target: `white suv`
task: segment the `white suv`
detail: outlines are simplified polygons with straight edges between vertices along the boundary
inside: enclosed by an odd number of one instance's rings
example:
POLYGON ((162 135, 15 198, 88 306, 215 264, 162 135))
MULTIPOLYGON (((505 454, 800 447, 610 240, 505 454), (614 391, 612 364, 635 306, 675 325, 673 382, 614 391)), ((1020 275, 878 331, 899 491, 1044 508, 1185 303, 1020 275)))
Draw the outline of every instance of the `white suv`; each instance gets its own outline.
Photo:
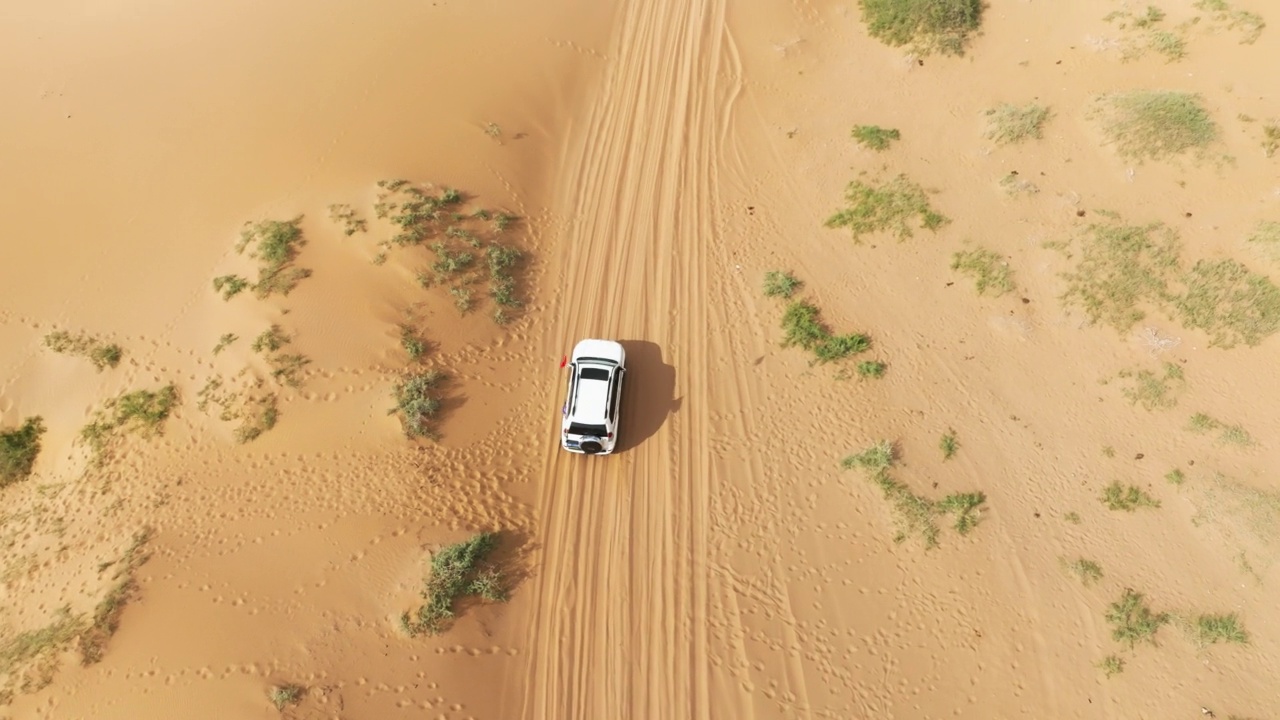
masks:
POLYGON ((595 339, 584 339, 576 345, 568 363, 569 375, 566 401, 562 411, 562 447, 567 451, 591 455, 612 453, 616 446, 622 385, 625 373, 625 351, 618 342, 595 339))

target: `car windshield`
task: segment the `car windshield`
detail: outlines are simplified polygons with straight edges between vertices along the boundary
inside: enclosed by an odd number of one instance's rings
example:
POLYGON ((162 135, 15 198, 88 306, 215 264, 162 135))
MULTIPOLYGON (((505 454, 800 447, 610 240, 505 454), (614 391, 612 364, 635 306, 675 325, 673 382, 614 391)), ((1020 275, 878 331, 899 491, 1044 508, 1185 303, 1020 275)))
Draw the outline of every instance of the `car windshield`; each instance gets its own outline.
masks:
POLYGON ((571 423, 567 433, 577 435, 603 437, 608 433, 607 428, 603 425, 594 425, 579 423, 571 423))

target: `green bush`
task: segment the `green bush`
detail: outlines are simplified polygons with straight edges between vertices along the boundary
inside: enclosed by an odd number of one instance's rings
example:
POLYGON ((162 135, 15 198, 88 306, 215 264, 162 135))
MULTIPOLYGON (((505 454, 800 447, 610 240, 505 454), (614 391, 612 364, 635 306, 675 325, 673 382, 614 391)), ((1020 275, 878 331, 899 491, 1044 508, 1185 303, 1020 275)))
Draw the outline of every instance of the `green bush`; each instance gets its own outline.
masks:
POLYGON ((1094 113, 1100 120, 1103 133, 1122 157, 1138 160, 1163 160, 1193 149, 1203 150, 1218 139, 1219 129, 1197 94, 1169 91, 1135 90, 1102 96, 1098 98, 1094 113))
POLYGON ((28 478, 31 473, 41 448, 41 438, 46 429, 41 416, 28 417, 19 428, 10 430, 0 430, 0 488, 28 478))
POLYGON ((896 129, 888 129, 873 125, 859 125, 852 128, 852 137, 861 145, 877 151, 888 149, 892 142, 900 139, 900 132, 896 129))
POLYGON ((396 406, 390 410, 389 415, 399 413, 406 437, 436 437, 432 424, 441 404, 435 392, 445 377, 443 373, 434 369, 411 374, 394 386, 393 392, 396 406))
MULTIPOLYGON (((306 244, 300 226, 302 215, 287 221, 266 220, 246 223, 235 251, 241 253, 248 252, 249 256, 259 259, 258 280, 253 286, 257 295, 264 298, 275 293, 286 295, 303 279, 310 276, 310 270, 293 266, 301 247, 306 244)), ((215 280, 215 290, 219 281, 215 280)), ((230 279, 236 276, 223 276, 230 279)))
POLYGON ((996 296, 1003 295, 1015 289, 1012 271, 1004 257, 989 249, 979 248, 954 253, 951 268, 971 277, 974 281, 978 295, 985 295, 989 289, 996 296))
POLYGON ((921 228, 933 231, 950 221, 946 217, 932 209, 927 195, 922 187, 900 175, 890 181, 874 184, 858 180, 850 183, 846 189, 846 208, 838 211, 826 220, 826 226, 833 228, 848 228, 857 242, 866 234, 890 231, 901 241, 913 236, 913 220, 918 222, 921 228))
POLYGON ((764 294, 768 297, 774 297, 789 298, 804 284, 789 271, 770 271, 765 274, 764 281, 764 294))
POLYGON ((864 21, 867 25, 869 34, 890 46, 914 45, 918 52, 925 53, 936 51, 946 54, 961 55, 971 35, 979 29, 983 7, 983 0, 859 0, 864 21))
POLYGON ((1022 106, 1017 106, 1007 103, 1003 103, 987 112, 989 125, 986 136, 999 144, 1019 143, 1029 138, 1040 139, 1043 135, 1043 126, 1050 116, 1049 107, 1032 103, 1022 106))
POLYGON ((1159 629, 1171 620, 1169 613, 1154 613, 1146 604, 1143 595, 1131 589, 1126 589, 1119 600, 1111 604, 1105 616, 1108 623, 1112 624, 1112 635, 1115 640, 1125 643, 1132 649, 1138 642, 1145 641, 1154 644, 1154 638, 1159 629))
POLYGON ((475 595, 490 601, 503 602, 508 596, 500 570, 483 563, 497 545, 497 534, 482 532, 463 542, 446 546, 432 556, 431 573, 423 593, 425 604, 418 609, 415 617, 405 613, 401 620, 403 626, 412 635, 423 633, 438 634, 446 630, 454 618, 456 601, 462 596, 475 595))

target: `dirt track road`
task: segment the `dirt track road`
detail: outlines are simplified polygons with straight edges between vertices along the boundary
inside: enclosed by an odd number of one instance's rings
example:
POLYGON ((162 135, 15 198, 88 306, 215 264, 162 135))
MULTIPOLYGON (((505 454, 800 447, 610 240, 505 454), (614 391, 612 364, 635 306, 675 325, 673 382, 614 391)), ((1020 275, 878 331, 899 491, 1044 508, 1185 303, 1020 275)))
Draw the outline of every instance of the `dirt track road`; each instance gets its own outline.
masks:
POLYGON ((569 456, 552 447, 545 452, 539 501, 541 557, 534 581, 537 595, 529 628, 530 666, 524 693, 526 718, 710 718, 713 686, 708 658, 709 571, 708 515, 716 476, 709 451, 709 384, 719 327, 708 263, 722 243, 717 233, 718 158, 739 88, 737 57, 724 25, 724 0, 629 2, 620 10, 605 75, 587 114, 588 120, 565 151, 558 189, 561 210, 571 222, 549 277, 559 291, 543 342, 546 356, 557 356, 581 336, 619 338, 628 349, 630 369, 622 426, 622 453, 604 459, 569 456))

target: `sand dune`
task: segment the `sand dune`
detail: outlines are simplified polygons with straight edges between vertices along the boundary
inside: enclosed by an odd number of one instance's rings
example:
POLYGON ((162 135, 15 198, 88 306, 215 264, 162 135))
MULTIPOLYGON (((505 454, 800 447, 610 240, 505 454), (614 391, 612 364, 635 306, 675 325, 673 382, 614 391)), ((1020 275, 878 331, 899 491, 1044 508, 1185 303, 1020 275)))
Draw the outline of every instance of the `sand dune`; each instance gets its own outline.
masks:
MULTIPOLYGON (((1159 20, 1107 1, 993 3, 964 56, 918 55, 869 38, 856 2, 391 2, 375 8, 232 2, 201 8, 119 0, 18 5, 0 12, 0 158, 0 368, 0 431, 40 415, 46 428, 31 476, 1 487, 0 718, 1142 718, 1279 716, 1280 617, 1272 600, 1280 545, 1272 327, 1255 346, 1222 347, 1177 305, 1197 261, 1233 260, 1280 279, 1268 242, 1245 239, 1280 216, 1276 163, 1264 150, 1266 128, 1280 120, 1269 71, 1280 57, 1261 5, 1166 2, 1159 20), (1095 225, 1165 223, 1182 243, 1168 292, 1128 329, 1093 322, 1068 293, 1095 225), (559 358, 582 336, 618 338, 631 359, 618 454, 588 459, 558 450, 559 358), (1098 97, 1139 88, 1198 93, 1218 133, 1203 152, 1139 161, 1122 156, 1101 125, 1098 97), (509 601, 464 600, 446 633, 409 636, 399 619, 419 605, 432 553, 481 531, 496 531, 509 601), (902 175, 950 222, 907 238, 823 227, 853 180, 874 184, 902 175), (781 342, 784 304, 761 292, 766 271, 790 271, 834 333, 867 333, 869 351, 829 365, 781 342), (211 282, 228 274, 254 279, 263 260, 235 249, 245 223, 301 217, 292 266, 310 271, 288 294, 247 291, 224 301, 211 282), (434 197, 458 188, 431 239, 480 258, 460 272, 431 270, 443 251, 391 242, 400 230, 378 210, 393 178, 434 197), (422 369, 443 370, 436 440, 409 440, 390 409, 395 383, 422 369), (178 401, 156 432, 110 426, 121 395, 173 386, 178 401), (1129 588, 1166 621, 1151 643, 1125 646, 1107 616, 1129 588), (485 247, 520 250, 509 324, 492 323, 485 247), (1049 107, 1041 138, 1005 144, 985 133, 1000 102, 1049 107), (984 248, 1012 273, 1012 292, 979 294, 953 255, 984 248), (115 368, 48 347, 53 332, 123 351, 115 368), (1249 642, 1208 644, 1193 631, 1200 616, 1234 616, 1249 642), (961 534, 934 501, 981 492, 976 525, 961 534), (841 461, 884 440, 895 452, 882 476, 841 461), (849 137, 855 124, 901 131, 883 153, 849 137), (252 346, 272 325, 289 340, 271 352, 252 346), (106 444, 98 462, 81 428, 96 421, 106 444), (426 343, 421 362, 406 355, 402 326, 426 343), (884 362, 883 378, 858 377, 860 360, 884 362), (368 225, 347 235, 334 204, 368 225), (287 684, 299 691, 276 709, 269 692, 287 684)), ((1269 297, 1259 279, 1237 307, 1269 297)))

